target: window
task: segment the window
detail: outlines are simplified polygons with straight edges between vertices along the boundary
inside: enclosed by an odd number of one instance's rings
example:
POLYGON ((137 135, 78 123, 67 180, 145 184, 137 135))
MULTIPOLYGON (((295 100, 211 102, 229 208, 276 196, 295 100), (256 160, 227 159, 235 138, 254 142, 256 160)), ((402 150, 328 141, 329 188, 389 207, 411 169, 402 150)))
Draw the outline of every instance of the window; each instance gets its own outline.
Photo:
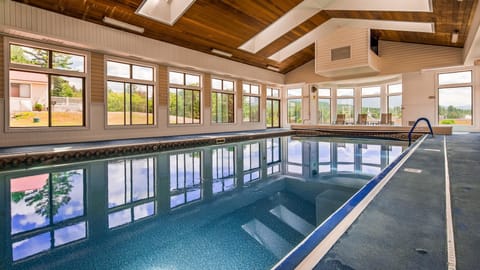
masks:
POLYGON ((273 88, 271 87, 267 87, 266 114, 266 124, 267 128, 280 127, 280 89, 273 88))
POLYGON ((243 112, 243 122, 260 122, 260 90, 259 85, 250 84, 245 82, 243 85, 243 106, 242 104, 243 112))
POLYGON ((145 125, 154 125, 154 67, 150 66, 145 66, 120 62, 108 60, 106 63, 107 69, 107 125, 114 126, 145 125))
POLYGON ((169 76, 169 124, 177 125, 190 124, 200 124, 201 111, 200 107, 201 103, 200 96, 201 90, 200 79, 201 79, 200 75, 186 73, 173 71, 169 71, 169 76))
POLYGON ((350 123, 354 123, 354 90, 353 88, 338 88, 337 91, 337 102, 336 106, 337 114, 345 114, 345 122, 350 123))
POLYGON ((391 113, 392 117, 392 120, 393 124, 397 125, 401 125, 402 123, 402 84, 390 84, 392 85, 388 85, 388 113, 391 113))
POLYGON ((319 88, 321 89, 317 89, 318 100, 317 123, 320 124, 330 124, 331 122, 331 89, 327 88, 319 88))
POLYGON ((380 114, 381 110, 380 105, 380 91, 381 89, 378 85, 373 87, 365 87, 361 89, 362 99, 362 105, 361 114, 367 114, 367 123, 378 123, 380 119, 380 114))
POLYGON ((12 251, 13 261, 17 261, 54 248, 82 239, 87 237, 85 206, 85 171, 81 169, 71 170, 21 176, 10 179, 10 197, 11 219, 12 251))
POLYGON ((212 91, 211 96, 212 102, 211 107, 212 123, 235 123, 234 112, 234 82, 230 80, 216 79, 215 77, 212 81, 212 91))
POLYGON ((212 152, 212 170, 213 192, 214 194, 224 192, 235 188, 235 148, 236 147, 232 146, 213 149, 212 152))
POLYGON ((472 125, 472 71, 462 71, 460 72, 444 73, 438 75, 438 110, 439 124, 450 125, 472 125))
POLYGON ((108 206, 109 210, 108 219, 108 227, 113 228, 133 222, 155 214, 155 177, 156 159, 152 157, 137 159, 127 159, 108 162, 107 168, 108 172, 108 206))
POLYGON ((49 127, 68 126, 72 127, 85 126, 85 82, 87 75, 85 71, 85 55, 69 52, 63 52, 47 48, 43 48, 11 43, 9 47, 10 56, 9 67, 9 127, 13 128, 26 127, 49 127))
POLYGON ((267 97, 280 98, 280 89, 276 88, 268 87, 266 89, 267 97))
POLYGON ((243 144, 243 165, 244 179, 244 183, 246 183, 260 179, 260 145, 258 142, 256 143, 243 144))
POLYGON ((302 108, 302 98, 301 100, 302 92, 302 88, 290 88, 292 89, 287 89, 287 98, 288 96, 287 105, 287 122, 290 124, 302 123, 302 116, 301 112, 302 108))
POLYGON ((201 151, 193 151, 193 152, 174 154, 170 155, 169 162, 170 160, 170 208, 173 208, 193 202, 201 199, 201 151))

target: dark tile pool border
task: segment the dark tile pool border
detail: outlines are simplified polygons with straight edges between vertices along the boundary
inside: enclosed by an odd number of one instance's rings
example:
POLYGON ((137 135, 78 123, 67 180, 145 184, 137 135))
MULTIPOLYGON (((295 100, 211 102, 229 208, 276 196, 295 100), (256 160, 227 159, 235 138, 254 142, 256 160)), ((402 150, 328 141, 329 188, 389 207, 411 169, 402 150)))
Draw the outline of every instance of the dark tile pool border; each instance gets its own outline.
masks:
POLYGON ((372 179, 355 194, 340 208, 329 217, 308 236, 306 240, 301 243, 289 254, 284 258, 275 266, 271 269, 282 270, 293 269, 299 265, 326 237, 362 200, 382 181, 385 177, 408 153, 414 149, 419 142, 418 140, 409 147, 394 161, 390 164, 376 176, 372 179))

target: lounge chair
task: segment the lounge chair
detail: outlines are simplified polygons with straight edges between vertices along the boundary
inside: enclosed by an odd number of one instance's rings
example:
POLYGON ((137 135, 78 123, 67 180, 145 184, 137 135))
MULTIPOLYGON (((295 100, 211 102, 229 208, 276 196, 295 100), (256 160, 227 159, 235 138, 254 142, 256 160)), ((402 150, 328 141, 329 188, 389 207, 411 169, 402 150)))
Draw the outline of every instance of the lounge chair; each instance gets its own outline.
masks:
POLYGON ((383 113, 381 114, 380 125, 393 125, 392 116, 392 114, 390 113, 383 113))
POLYGON ((367 114, 358 114, 357 121, 357 123, 355 124, 360 125, 366 125, 367 123, 367 114))
POLYGON ((343 125, 345 124, 345 114, 337 114, 336 121, 334 121, 334 124, 343 125))

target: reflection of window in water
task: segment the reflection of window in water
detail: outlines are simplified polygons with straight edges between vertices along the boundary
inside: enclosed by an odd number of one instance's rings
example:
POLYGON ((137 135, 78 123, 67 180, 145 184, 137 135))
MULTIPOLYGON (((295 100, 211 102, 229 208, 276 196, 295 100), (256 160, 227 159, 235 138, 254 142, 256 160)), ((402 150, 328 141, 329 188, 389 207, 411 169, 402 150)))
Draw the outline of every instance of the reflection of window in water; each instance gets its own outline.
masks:
POLYGON ((260 143, 256 143, 244 144, 243 147, 243 158, 244 184, 255 180, 260 180, 260 143))
POLYGON ((267 170, 267 175, 272 175, 278 173, 280 173, 280 164, 275 164, 271 165, 268 165, 267 170))
POLYGON ((276 137, 278 138, 267 138, 266 141, 266 147, 267 169, 267 175, 270 175, 281 172, 280 171, 281 153, 280 141, 280 137, 276 137))
POLYGON ((401 146, 389 146, 388 151, 388 164, 389 164, 395 160, 401 154, 403 150, 401 146))
POLYGON ((287 154, 287 170, 289 173, 302 174, 302 165, 303 159, 302 146, 302 142, 297 140, 293 140, 290 136, 288 139, 287 154))
POLYGON ((232 146, 213 149, 212 152, 212 170, 213 192, 214 194, 223 192, 235 188, 235 148, 236 147, 232 146))
POLYGON ((169 162, 170 160, 170 208, 172 208, 202 199, 201 198, 201 151, 196 151, 194 152, 175 154, 170 155, 169 162))
POLYGON ((318 142, 318 172, 321 173, 330 172, 331 170, 331 156, 330 152, 331 146, 330 148, 331 143, 329 142, 318 142))
POLYGON ((354 154, 355 156, 354 149, 354 144, 348 143, 337 143, 337 171, 349 172, 353 172, 354 170, 354 154))
POLYGON ((138 159, 129 159, 112 161, 108 163, 108 203, 109 211, 108 220, 109 228, 117 227, 155 214, 155 173, 156 159, 153 157, 138 159))
POLYGON ((84 205, 85 191, 84 169, 66 171, 24 176, 10 179, 11 213, 12 254, 13 262, 74 241, 86 238, 86 226, 84 205))
POLYGON ((362 144, 361 151, 362 163, 361 168, 361 172, 365 174, 369 174, 374 175, 379 174, 382 168, 381 167, 381 145, 372 145, 362 144))

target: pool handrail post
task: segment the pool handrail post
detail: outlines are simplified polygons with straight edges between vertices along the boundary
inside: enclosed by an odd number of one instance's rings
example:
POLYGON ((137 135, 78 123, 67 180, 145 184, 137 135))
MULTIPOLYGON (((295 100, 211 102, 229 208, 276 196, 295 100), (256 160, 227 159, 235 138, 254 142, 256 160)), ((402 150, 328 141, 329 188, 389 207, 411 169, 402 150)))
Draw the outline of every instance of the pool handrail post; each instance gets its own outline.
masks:
POLYGON ((411 135, 418 123, 423 120, 424 121, 427 123, 430 133, 432 137, 434 136, 432 128, 429 120, 425 117, 421 117, 417 119, 414 124, 410 130, 408 134, 409 146, 411 145, 411 135))

